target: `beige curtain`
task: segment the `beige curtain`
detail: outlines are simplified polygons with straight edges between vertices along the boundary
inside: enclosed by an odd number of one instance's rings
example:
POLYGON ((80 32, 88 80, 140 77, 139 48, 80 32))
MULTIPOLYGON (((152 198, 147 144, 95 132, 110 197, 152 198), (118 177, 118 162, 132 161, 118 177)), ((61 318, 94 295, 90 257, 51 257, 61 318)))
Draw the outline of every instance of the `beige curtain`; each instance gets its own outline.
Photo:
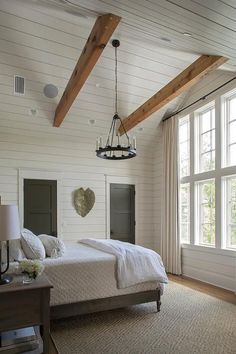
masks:
POLYGON ((163 124, 163 175, 162 218, 162 227, 161 244, 162 258, 167 271, 174 274, 181 274, 181 252, 178 219, 178 117, 173 117, 161 123, 163 124))

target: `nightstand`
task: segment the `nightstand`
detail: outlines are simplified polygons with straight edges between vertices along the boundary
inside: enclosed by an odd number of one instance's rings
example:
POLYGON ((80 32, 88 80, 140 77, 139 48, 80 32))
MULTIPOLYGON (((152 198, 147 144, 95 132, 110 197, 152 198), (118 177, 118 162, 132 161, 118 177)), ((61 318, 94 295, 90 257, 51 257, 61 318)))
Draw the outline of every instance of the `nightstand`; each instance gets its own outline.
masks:
POLYGON ((15 276, 12 282, 6 285, 0 285, 0 332, 6 331, 14 329, 39 325, 43 343, 43 354, 49 354, 50 319, 50 289, 53 287, 46 277, 47 276, 41 275, 30 284, 22 284, 22 276, 15 276))

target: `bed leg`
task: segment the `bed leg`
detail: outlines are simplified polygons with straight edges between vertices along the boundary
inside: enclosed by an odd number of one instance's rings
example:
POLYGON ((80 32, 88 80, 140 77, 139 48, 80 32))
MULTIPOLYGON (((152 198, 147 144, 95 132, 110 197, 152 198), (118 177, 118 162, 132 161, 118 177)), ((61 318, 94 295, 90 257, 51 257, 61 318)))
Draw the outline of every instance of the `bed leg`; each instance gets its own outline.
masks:
POLYGON ((157 305, 157 312, 160 312, 161 301, 159 300, 156 301, 157 305))
POLYGON ((160 302, 161 298, 161 293, 160 289, 157 289, 157 302, 156 300, 157 308, 157 312, 160 312, 161 300, 160 302))

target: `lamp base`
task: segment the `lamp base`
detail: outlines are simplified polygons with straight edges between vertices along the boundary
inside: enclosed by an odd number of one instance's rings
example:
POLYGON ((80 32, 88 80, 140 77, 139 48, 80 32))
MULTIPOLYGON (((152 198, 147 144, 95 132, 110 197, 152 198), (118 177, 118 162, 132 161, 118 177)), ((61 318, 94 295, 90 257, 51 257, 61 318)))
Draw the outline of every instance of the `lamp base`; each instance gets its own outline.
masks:
POLYGON ((7 284, 11 282, 13 278, 11 276, 7 275, 6 276, 0 277, 0 285, 2 285, 7 284))

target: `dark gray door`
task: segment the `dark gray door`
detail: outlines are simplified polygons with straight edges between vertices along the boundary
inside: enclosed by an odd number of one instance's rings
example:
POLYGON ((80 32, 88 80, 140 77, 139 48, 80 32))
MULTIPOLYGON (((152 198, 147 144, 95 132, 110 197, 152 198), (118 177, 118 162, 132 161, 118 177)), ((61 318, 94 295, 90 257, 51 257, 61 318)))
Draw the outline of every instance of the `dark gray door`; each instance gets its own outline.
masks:
POLYGON ((37 235, 43 233, 50 235, 57 236, 57 181, 51 180, 47 180, 25 179, 24 182, 24 227, 30 230, 37 235))
POLYGON ((110 235, 111 239, 119 240, 132 243, 135 243, 135 186, 126 184, 111 184, 110 187, 110 235))

